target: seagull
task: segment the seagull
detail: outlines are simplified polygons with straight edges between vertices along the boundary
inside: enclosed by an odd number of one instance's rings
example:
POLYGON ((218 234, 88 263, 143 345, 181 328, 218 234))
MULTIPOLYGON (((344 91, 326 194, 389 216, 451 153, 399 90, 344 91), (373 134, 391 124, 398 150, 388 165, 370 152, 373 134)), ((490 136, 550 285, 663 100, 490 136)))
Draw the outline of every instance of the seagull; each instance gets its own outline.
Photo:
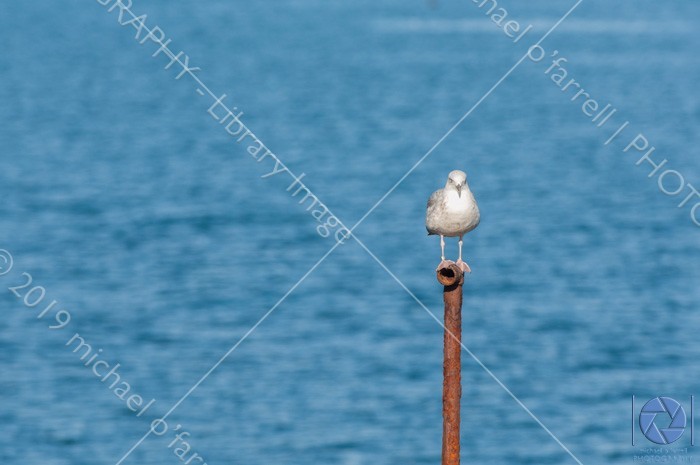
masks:
POLYGON ((477 227, 480 221, 480 213, 475 198, 468 185, 466 172, 455 170, 449 173, 445 187, 434 192, 428 200, 426 216, 426 228, 429 235, 440 235, 441 255, 441 267, 445 262, 445 244, 444 237, 459 237, 459 257, 456 263, 464 272, 471 272, 470 268, 462 259, 463 236, 477 227))

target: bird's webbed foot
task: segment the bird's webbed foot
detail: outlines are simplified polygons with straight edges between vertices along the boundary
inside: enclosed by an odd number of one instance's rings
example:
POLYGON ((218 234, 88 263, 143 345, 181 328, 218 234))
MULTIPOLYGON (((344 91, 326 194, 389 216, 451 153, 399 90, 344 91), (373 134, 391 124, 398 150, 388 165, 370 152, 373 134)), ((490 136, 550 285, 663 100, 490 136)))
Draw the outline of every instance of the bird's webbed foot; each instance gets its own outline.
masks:
POLYGON ((449 260, 442 259, 442 260, 436 269, 436 271, 438 271, 442 268, 450 266, 449 265, 454 263, 453 261, 449 260))
POLYGON ((464 273, 471 273, 471 269, 468 264, 461 259, 458 259, 456 263, 456 264, 463 272, 464 273))

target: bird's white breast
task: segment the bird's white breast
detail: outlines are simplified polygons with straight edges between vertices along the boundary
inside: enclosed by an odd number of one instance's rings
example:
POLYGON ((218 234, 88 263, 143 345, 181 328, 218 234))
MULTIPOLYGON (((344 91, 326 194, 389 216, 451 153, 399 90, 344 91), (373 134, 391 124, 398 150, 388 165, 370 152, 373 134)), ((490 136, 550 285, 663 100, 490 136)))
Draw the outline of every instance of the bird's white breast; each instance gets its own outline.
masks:
POLYGON ((480 217, 479 211, 475 200, 471 191, 467 190, 462 192, 461 196, 455 191, 446 191, 444 210, 439 220, 439 228, 445 236, 458 236, 466 233, 472 230, 478 225, 480 217))

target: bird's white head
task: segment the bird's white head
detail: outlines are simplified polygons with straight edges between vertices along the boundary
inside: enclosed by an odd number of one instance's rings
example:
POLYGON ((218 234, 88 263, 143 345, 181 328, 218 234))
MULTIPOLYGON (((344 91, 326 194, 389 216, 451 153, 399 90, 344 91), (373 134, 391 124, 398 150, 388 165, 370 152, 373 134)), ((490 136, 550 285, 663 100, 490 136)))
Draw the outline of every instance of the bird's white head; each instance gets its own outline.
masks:
POLYGON ((460 197, 463 190, 464 189, 468 190, 467 177, 466 173, 460 170, 455 170, 449 173, 448 178, 446 185, 446 189, 456 189, 460 197))

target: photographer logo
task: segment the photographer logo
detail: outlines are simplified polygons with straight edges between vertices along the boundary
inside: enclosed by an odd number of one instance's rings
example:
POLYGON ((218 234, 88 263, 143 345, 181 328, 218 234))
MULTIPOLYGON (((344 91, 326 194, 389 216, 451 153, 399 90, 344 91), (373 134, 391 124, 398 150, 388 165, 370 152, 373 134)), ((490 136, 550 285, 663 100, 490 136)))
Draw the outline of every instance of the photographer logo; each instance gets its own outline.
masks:
POLYGON ((686 428, 687 419, 685 411, 679 402, 669 397, 657 397, 647 402, 642 408, 639 417, 639 426, 644 436, 650 441, 656 444, 665 445, 671 444, 678 440, 683 434, 686 428))

